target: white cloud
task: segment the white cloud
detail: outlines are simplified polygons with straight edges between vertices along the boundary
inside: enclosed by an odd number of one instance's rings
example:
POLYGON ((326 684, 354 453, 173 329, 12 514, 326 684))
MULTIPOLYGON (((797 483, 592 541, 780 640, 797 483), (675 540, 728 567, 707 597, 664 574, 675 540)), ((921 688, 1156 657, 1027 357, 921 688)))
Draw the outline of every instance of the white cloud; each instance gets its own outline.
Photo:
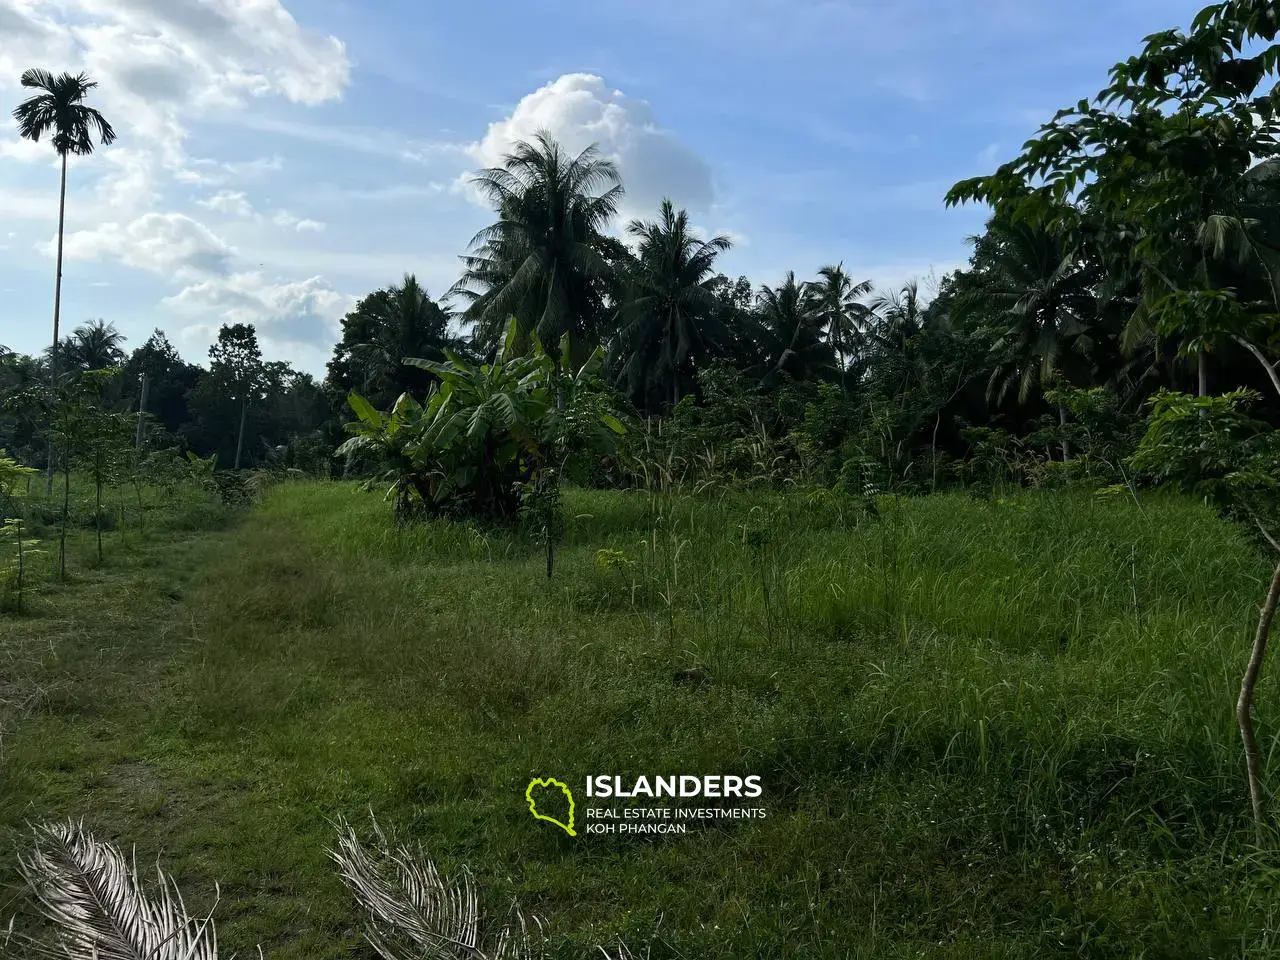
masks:
POLYGON ((302 344, 312 346, 326 346, 335 340, 339 319, 354 303, 353 298, 334 290, 319 276, 296 282, 270 283, 258 272, 245 272, 206 280, 187 286, 177 294, 164 300, 163 304, 191 317, 208 317, 219 323, 253 323, 264 341, 279 344, 302 344))
MULTIPOLYGON (((153 213, 144 215, 126 224, 106 222, 93 229, 69 233, 65 239, 65 256, 70 259, 115 259, 129 266, 163 275, 191 278, 227 274, 234 251, 203 225, 181 213, 153 213)), ((53 239, 39 248, 47 254, 52 252, 54 244, 53 239)))
POLYGON ((45 159, 51 163, 55 162, 56 155, 52 147, 47 140, 36 142, 15 137, 0 137, 0 159, 10 159, 22 162, 37 162, 45 159))
POLYGON ((624 216, 651 216, 665 196, 699 214, 708 211, 714 198, 712 172, 704 160, 668 130, 659 126, 648 103, 608 88, 602 78, 589 74, 567 74, 525 96, 507 119, 490 124, 484 139, 470 146, 469 153, 484 166, 497 166, 517 140, 531 140, 540 130, 546 130, 568 150, 575 154, 595 142, 603 155, 615 161, 627 192, 624 216))
POLYGON ((284 229, 291 229, 297 232, 324 232, 326 225, 322 222, 306 218, 300 218, 286 210, 278 210, 272 218, 272 223, 284 229))
POLYGON ((207 158, 192 159, 185 168, 175 172, 174 177, 178 182, 206 186, 221 186, 233 181, 239 183, 259 179, 270 173, 278 172, 284 168, 284 160, 278 156, 271 156, 245 161, 222 162, 207 158))
POLYGON ((195 201, 198 205, 214 211, 232 216, 245 218, 252 217, 255 210, 243 191, 222 190, 210 197, 195 201))
POLYGON ((299 233, 324 231, 326 224, 313 219, 301 217, 287 210, 281 209, 268 216, 262 213, 257 212, 244 191, 220 190, 212 195, 195 201, 198 206, 231 217, 263 223, 270 223, 279 228, 299 233))
MULTIPOLYGON (((211 110, 239 104, 252 97, 279 96, 296 103, 315 104, 340 97, 349 80, 350 65, 341 41, 300 27, 279 0, 59 0, 0 0, 0 91, 14 87, 22 70, 34 63, 56 70, 84 70, 101 84, 92 99, 118 130, 122 142, 106 151, 107 165, 94 165, 100 196, 118 209, 117 218, 137 216, 154 206, 162 175, 200 178, 200 163, 185 156, 186 123, 211 110)), ((0 158, 28 157, 28 147, 0 146, 0 158)))

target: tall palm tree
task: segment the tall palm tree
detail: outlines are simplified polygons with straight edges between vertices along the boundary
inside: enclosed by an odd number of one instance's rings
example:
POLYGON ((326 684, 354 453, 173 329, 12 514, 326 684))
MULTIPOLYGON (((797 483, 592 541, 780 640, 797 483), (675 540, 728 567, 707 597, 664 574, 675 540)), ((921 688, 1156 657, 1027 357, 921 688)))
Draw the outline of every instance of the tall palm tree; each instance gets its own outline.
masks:
MULTIPOLYGON (((94 132, 104 147, 116 139, 116 134, 109 122, 96 109, 84 104, 85 96, 98 85, 83 73, 54 75, 47 70, 33 68, 24 72, 20 81, 23 87, 40 91, 22 102, 13 112, 23 138, 36 142, 48 132, 61 162, 61 170, 55 289, 50 376, 55 386, 58 378, 58 352, 67 170, 69 155, 86 156, 95 151, 94 132)), ((53 453, 50 445, 47 485, 51 491, 53 475, 53 453)))
POLYGON ((824 266, 818 271, 818 279, 809 284, 809 292, 812 302, 812 308, 826 329, 828 337, 838 356, 841 375, 847 368, 847 357, 857 352, 859 338, 865 329, 870 310, 862 299, 871 292, 872 284, 870 280, 855 283, 850 275, 845 271, 842 263, 824 266))
POLYGON ((776 288, 762 286, 758 302, 759 319, 773 359, 772 367, 768 375, 786 374, 797 381, 835 373, 836 359, 830 345, 822 338, 822 319, 814 309, 807 283, 797 283, 793 271, 788 271, 783 283, 776 288))
POLYGON ((628 234, 638 240, 636 258, 618 314, 620 324, 616 352, 619 379, 638 403, 643 406, 656 394, 675 406, 700 365, 713 355, 724 338, 720 323, 714 271, 716 256, 730 249, 732 243, 725 235, 702 240, 691 232, 686 210, 676 210, 670 200, 663 200, 656 223, 634 219, 627 227, 628 234))
POLYGON ((452 291, 470 302, 463 320, 473 326, 478 343, 492 348, 501 341, 509 316, 516 316, 518 334, 525 339, 534 333, 553 356, 559 356, 561 339, 567 337, 574 360, 582 360, 599 341, 605 317, 612 245, 602 232, 615 213, 623 192, 616 167, 591 146, 573 158, 545 131, 532 142, 518 141, 499 167, 486 169, 472 182, 493 204, 500 219, 477 234, 464 261, 464 275, 452 291))

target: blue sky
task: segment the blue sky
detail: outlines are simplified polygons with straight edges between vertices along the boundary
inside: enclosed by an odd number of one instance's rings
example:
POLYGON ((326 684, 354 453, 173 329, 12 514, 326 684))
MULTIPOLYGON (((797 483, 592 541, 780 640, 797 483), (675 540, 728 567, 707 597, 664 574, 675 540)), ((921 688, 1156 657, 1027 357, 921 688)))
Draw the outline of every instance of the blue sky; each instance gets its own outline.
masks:
MULTIPOLYGON (((883 286, 950 270, 967 259, 965 238, 981 228, 980 209, 945 210, 941 196, 954 180, 995 169, 1058 108, 1098 91, 1110 65, 1137 50, 1144 35, 1191 20, 1200 0, 973 0, 964 4, 937 0, 557 0, 547 2, 400 0, 0 0, 0 103, 6 114, 23 97, 16 78, 28 66, 89 71, 101 84, 94 101, 116 124, 121 140, 71 168, 62 323, 68 328, 95 316, 114 322, 135 346, 161 326, 188 359, 201 361, 220 322, 255 322, 268 356, 322 374, 341 316, 356 298, 413 270, 438 295, 457 277, 458 255, 489 216, 465 185, 469 172, 498 160, 512 141, 545 126, 575 150, 593 141, 618 161, 628 190, 625 217, 651 214, 664 194, 687 206, 699 227, 735 238, 723 269, 772 285, 790 268, 803 278, 834 260, 883 286)), ((0 124, 0 343, 26 352, 44 348, 50 330, 57 179, 51 148, 24 144, 10 123, 0 124)))

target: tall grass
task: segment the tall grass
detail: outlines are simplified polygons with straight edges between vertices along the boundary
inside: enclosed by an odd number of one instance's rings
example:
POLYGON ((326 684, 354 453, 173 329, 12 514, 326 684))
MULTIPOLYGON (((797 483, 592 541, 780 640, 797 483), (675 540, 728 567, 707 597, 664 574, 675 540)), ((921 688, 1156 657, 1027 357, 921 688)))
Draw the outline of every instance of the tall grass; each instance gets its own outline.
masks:
MULTIPOLYGON (((958 494, 864 504, 832 495, 569 492, 570 521, 550 583, 539 544, 503 531, 443 522, 397 529, 386 504, 338 483, 278 488, 248 522, 207 545, 181 605, 145 614, 170 631, 165 642, 141 642, 131 669, 103 678, 85 661, 76 693, 12 735, 17 777, 0 786, 0 810, 90 814, 165 849, 185 887, 222 881, 226 942, 263 945, 273 957, 347 957, 355 942, 352 911, 323 857, 332 818, 366 810, 427 843, 445 869, 467 862, 486 888, 551 919, 558 957, 621 938, 660 957, 1039 956, 1267 956, 1274 949, 1273 850, 1255 846, 1232 707, 1267 569, 1242 538, 1199 504, 1179 499, 1111 501, 1054 492, 983 501, 958 494), (529 818, 522 791, 532 775, 577 782, 599 774, 754 773, 764 777, 767 817, 671 838, 564 835, 529 818), (97 689, 108 703, 93 723, 81 719, 97 689)), ((1258 710, 1274 783, 1280 695, 1265 681, 1258 710)))

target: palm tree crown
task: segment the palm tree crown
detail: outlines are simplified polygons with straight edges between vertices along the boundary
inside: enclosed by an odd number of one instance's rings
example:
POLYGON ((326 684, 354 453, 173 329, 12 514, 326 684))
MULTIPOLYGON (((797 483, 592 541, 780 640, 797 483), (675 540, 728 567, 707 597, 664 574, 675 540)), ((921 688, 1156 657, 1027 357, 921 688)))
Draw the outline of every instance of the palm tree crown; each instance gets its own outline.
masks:
POLYGON ((1016 383, 1019 402, 1026 402, 1033 389, 1062 373, 1069 359, 1082 360, 1091 346, 1088 335, 1097 318, 1098 302, 1096 290, 1097 273, 1068 239, 1042 228, 1023 223, 1012 225, 993 219, 982 242, 989 263, 962 305, 962 309, 987 311, 996 340, 993 350, 1000 365, 992 374, 991 389, 999 400, 1016 383))
POLYGON ((611 243, 602 233, 624 193, 616 167, 592 146, 571 158, 549 134, 542 131, 533 142, 518 141, 500 167, 486 169, 472 182, 493 204, 500 219, 473 237, 471 254, 464 257, 465 273, 453 290, 470 302, 463 319, 474 326, 478 342, 493 348, 501 339, 508 317, 515 315, 521 338, 536 334, 551 355, 558 355, 561 337, 568 337, 573 355, 583 355, 598 342, 604 315, 611 243))
POLYGON ((431 299, 414 274, 406 273, 401 284, 387 289, 384 296, 369 297, 361 306, 368 336, 352 346, 351 353, 360 370, 362 392, 389 403, 403 391, 422 391, 432 378, 426 372, 403 364, 405 358, 416 357, 442 361, 445 357, 444 350, 462 348, 448 333, 449 313, 431 299))
POLYGON ((722 344, 724 331, 720 329, 713 271, 717 256, 731 248, 731 240, 721 235, 704 241, 691 232, 686 210, 676 210, 670 200, 663 200, 656 223, 634 220, 627 226, 627 233, 638 241, 635 262, 630 272, 628 293, 618 313, 620 325, 616 363, 621 381, 641 407, 655 400, 668 399, 673 406, 691 384, 697 367, 722 344))
POLYGON ((841 371, 845 370, 847 358, 857 355, 861 335, 865 330, 870 311, 862 299, 871 292, 872 284, 870 280, 855 283, 841 263, 822 267, 819 271, 818 279, 810 283, 808 292, 812 302, 812 309, 826 329, 828 338, 838 357, 841 371))
POLYGON ((46 69, 33 68, 24 72, 20 82, 23 87, 42 91, 23 101, 13 112, 23 138, 37 142, 47 133, 51 133, 54 147, 60 155, 89 155, 95 150, 94 133, 103 146, 113 143, 117 136, 111 125, 100 112, 84 103, 85 96, 98 85, 83 73, 76 75, 65 73, 56 76, 46 69))
POLYGON ((121 365, 125 358, 122 345, 126 339, 113 324, 97 318, 77 327, 65 342, 63 348, 69 367, 82 370, 99 370, 121 365))
POLYGON ((836 361, 834 353, 822 337, 822 320, 813 308, 813 299, 807 283, 797 282, 793 271, 788 271, 782 284, 776 288, 762 286, 758 301, 759 315, 773 360, 771 374, 784 373, 797 381, 833 373, 836 361))

